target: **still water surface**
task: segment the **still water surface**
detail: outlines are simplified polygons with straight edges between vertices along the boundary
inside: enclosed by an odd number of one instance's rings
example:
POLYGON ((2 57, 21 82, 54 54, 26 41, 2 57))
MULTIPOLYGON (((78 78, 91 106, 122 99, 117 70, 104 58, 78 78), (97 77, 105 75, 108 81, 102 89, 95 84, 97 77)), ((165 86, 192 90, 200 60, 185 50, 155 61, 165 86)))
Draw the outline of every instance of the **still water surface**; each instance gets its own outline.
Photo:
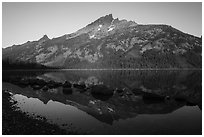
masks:
POLYGON ((166 71, 168 70, 149 71, 141 70, 143 71, 107 70, 100 71, 94 70, 91 71, 87 70, 70 70, 68 71, 12 71, 3 71, 3 89, 9 90, 13 94, 12 98, 17 102, 16 106, 23 112, 27 113, 34 118, 38 118, 38 116, 45 117, 50 123, 54 123, 64 129, 77 131, 80 134, 166 134, 201 134, 202 128, 202 80, 201 71, 166 71), (31 84, 24 81, 29 81, 30 79, 34 80, 39 79, 48 83, 50 81, 63 84, 65 81, 69 81, 72 85, 71 92, 65 92, 63 85, 54 86, 45 90, 42 88, 37 89, 31 84), (97 95, 89 88, 95 85, 104 85, 114 93, 105 95, 97 95), (74 86, 84 84, 87 88, 80 89, 74 86), (156 95, 156 97, 151 95, 156 95))

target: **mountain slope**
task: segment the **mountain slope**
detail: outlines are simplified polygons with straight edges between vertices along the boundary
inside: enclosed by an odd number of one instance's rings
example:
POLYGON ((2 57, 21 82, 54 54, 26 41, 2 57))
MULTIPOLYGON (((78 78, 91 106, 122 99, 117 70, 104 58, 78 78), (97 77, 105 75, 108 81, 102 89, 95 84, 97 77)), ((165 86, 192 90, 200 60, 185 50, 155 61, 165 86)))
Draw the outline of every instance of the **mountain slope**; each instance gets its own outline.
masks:
POLYGON ((111 14, 100 18, 81 29, 73 33, 62 36, 57 38, 49 39, 46 35, 37 41, 29 42, 20 45, 16 45, 3 49, 3 60, 7 60, 12 63, 18 61, 29 62, 33 62, 47 66, 63 68, 202 68, 202 39, 182 32, 168 25, 142 25, 138 24, 133 21, 114 19, 111 14))

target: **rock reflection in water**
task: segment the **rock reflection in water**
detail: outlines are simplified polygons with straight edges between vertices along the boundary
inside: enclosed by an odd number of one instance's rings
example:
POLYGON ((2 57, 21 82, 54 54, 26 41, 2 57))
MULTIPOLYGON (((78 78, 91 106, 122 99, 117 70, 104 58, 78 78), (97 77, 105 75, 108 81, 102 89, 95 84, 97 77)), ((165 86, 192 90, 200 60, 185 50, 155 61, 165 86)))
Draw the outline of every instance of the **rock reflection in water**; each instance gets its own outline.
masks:
MULTIPOLYGON (((169 117, 167 114, 173 113, 187 106, 198 106, 201 110, 202 106, 202 98, 201 71, 57 71, 55 72, 50 72, 38 74, 24 75, 17 73, 9 74, 3 73, 3 88, 11 91, 14 95, 18 94, 23 96, 28 97, 27 102, 31 98, 36 98, 43 102, 45 108, 52 101, 52 105, 59 103, 63 104, 68 108, 72 106, 78 109, 74 113, 83 113, 84 118, 91 116, 93 122, 82 120, 84 121, 78 121, 79 117, 74 119, 70 116, 68 111, 58 110, 58 108, 52 112, 44 112, 47 113, 52 113, 53 117, 49 119, 54 121, 56 111, 64 115, 61 120, 64 120, 68 122, 72 121, 76 127, 86 129, 87 131, 86 125, 92 125, 93 132, 100 134, 118 134, 116 133, 125 134, 129 133, 136 134, 147 134, 151 132, 151 130, 142 133, 142 126, 148 126, 148 122, 141 124, 140 130, 139 128, 136 132, 133 127, 126 130, 131 130, 131 132, 117 129, 123 125, 117 125, 122 121, 120 120, 128 121, 128 119, 137 119, 144 115, 149 115, 150 118, 158 114, 169 117), (33 85, 41 87, 40 89, 33 88, 33 85), (94 120, 98 119, 101 123, 94 120), (94 82, 90 80, 94 78, 94 82), (48 90, 43 90, 45 88, 48 90), (94 127, 94 125, 99 125, 94 127)), ((176 121, 177 116, 172 117, 171 116, 174 125, 179 124, 176 122, 182 122, 186 126, 179 129, 175 129, 175 132, 173 127, 161 119, 154 124, 158 125, 163 123, 167 134, 172 134, 177 133, 178 134, 188 132, 194 133, 200 131, 197 134, 201 133, 201 120, 200 111, 195 114, 200 116, 198 117, 191 116, 192 119, 200 120, 200 122, 195 122, 188 124, 188 120, 183 119, 176 121), (198 129, 195 131, 195 126, 198 129)), ((159 128, 154 132, 157 134, 161 134, 159 128)), ((130 123, 124 122, 123 123, 135 125, 137 123, 129 122, 130 123)), ((41 110, 39 106, 39 111, 33 112, 39 114, 41 110)), ((25 103, 29 106, 33 103, 25 103)), ((30 113, 30 110, 24 110, 30 113)))

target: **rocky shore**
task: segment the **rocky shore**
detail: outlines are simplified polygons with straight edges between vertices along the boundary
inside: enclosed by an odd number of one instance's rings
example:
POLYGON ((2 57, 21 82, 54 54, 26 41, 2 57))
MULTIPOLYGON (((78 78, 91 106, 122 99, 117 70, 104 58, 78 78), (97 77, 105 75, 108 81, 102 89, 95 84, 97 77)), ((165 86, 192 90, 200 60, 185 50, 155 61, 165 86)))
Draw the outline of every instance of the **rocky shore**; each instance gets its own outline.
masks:
POLYGON ((17 110, 16 110, 15 106, 12 106, 17 102, 12 102, 10 101, 11 95, 8 91, 7 93, 6 90, 3 90, 2 95, 2 134, 5 135, 54 135, 73 134, 77 134, 73 132, 72 131, 68 132, 62 129, 61 129, 56 125, 48 123, 45 118, 39 119, 34 119, 26 115, 27 114, 17 110))

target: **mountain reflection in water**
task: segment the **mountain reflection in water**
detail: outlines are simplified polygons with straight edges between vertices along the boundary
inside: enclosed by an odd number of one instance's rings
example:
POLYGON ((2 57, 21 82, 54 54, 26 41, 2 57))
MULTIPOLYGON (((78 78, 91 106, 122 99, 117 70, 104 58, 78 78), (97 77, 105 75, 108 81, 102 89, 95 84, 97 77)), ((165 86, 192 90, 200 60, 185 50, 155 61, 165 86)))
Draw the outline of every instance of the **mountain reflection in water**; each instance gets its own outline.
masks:
POLYGON ((105 70, 101 71, 77 70, 70 70, 68 71, 55 71, 51 72, 39 71, 3 71, 3 89, 9 90, 13 95, 13 99, 17 101, 17 105, 21 110, 30 114, 40 115, 47 118, 48 121, 56 123, 64 128, 71 123, 74 128, 93 133, 94 134, 201 134, 202 122, 201 114, 202 104, 202 80, 201 71, 167 71, 163 70, 153 71, 133 71, 105 70))

